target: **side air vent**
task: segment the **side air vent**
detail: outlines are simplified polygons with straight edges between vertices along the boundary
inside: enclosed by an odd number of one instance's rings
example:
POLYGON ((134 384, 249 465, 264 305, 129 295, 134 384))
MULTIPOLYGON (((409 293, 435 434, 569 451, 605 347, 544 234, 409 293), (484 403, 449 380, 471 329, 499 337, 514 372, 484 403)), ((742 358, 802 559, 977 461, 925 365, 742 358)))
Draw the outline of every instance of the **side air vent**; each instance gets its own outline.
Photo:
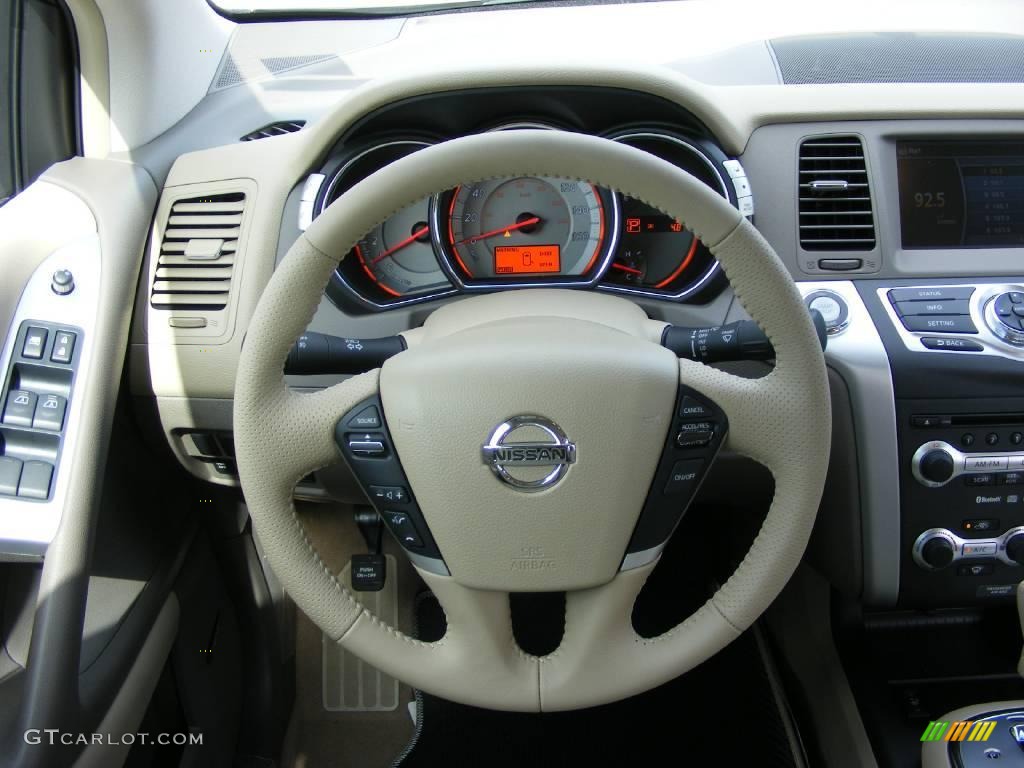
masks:
POLYGON ((245 204, 245 195, 239 192, 178 200, 172 206, 164 232, 152 289, 151 304, 156 309, 222 310, 227 306, 233 269, 245 204))
POLYGON ((871 251, 875 246, 875 230, 868 176, 862 142, 858 136, 828 136, 802 141, 799 152, 799 221, 800 243, 805 251, 871 251))
POLYGON ((269 124, 259 129, 240 137, 240 141, 252 141, 299 131, 305 124, 305 120, 298 120, 294 121, 282 121, 269 124))

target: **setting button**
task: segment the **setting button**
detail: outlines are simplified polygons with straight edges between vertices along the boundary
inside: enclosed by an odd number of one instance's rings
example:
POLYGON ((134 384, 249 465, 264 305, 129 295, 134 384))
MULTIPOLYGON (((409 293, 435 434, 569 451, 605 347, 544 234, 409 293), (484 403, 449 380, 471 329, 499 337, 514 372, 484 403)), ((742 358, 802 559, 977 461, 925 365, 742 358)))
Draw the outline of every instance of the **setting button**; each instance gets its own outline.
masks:
POLYGON ((383 511, 383 515, 391 529, 399 541, 405 546, 411 548, 423 548, 423 542, 410 516, 406 512, 388 511, 383 511))
POLYGON ((664 495, 678 495, 691 492, 699 476, 704 463, 704 459, 689 459, 675 462, 672 468, 664 490, 664 495))
POLYGON ((58 331, 56 334, 52 353, 50 358, 52 362, 61 363, 70 363, 73 354, 76 338, 74 333, 67 331, 58 331))
POLYGON ((42 358, 48 334, 47 330, 43 328, 33 327, 29 327, 26 332, 22 352, 23 357, 31 359, 40 359, 42 358))
POLYGON ((65 398, 54 394, 46 394, 40 396, 36 404, 32 426, 37 429, 45 429, 59 432, 62 428, 66 409, 67 402, 65 398))
POLYGON ((969 315, 940 315, 934 316, 926 315, 902 316, 901 321, 907 330, 917 332, 969 333, 977 333, 977 329, 969 315))
POLYGON ((8 393, 6 406, 3 416, 3 423, 13 426, 31 427, 37 400, 37 394, 23 390, 13 390, 8 393))
POLYGON ((370 485, 369 487, 371 498, 375 501, 394 504, 407 504, 409 501, 409 496, 407 490, 401 486, 384 486, 370 485))

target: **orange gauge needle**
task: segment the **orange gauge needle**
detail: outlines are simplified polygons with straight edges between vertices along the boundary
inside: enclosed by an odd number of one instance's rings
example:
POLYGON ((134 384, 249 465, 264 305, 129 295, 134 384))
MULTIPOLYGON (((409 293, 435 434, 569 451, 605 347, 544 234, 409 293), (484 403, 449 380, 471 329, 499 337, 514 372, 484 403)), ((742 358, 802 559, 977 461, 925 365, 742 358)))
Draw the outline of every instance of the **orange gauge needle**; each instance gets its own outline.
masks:
POLYGON ((502 227, 458 241, 452 245, 457 245, 468 242, 475 242, 508 232, 541 223, 540 217, 535 216, 510 225, 502 227))
POLYGON ((630 267, 614 262, 610 265, 614 268, 631 274, 637 275, 641 275, 643 274, 641 270, 630 267))
POLYGON ((374 265, 389 256, 412 243, 430 232, 429 226, 426 226, 421 229, 414 232, 408 237, 380 254, 370 262, 370 266, 374 265))

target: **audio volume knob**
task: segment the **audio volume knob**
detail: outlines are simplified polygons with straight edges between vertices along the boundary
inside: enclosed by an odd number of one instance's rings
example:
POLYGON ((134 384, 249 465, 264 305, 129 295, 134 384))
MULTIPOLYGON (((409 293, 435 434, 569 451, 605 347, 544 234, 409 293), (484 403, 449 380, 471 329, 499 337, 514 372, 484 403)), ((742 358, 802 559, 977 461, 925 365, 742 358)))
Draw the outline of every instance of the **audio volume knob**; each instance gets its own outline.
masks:
POLYGON ((1024 346, 1024 325, 1020 324, 1024 316, 1024 292, 1018 291, 1009 291, 1000 294, 988 302, 984 310, 985 321, 991 331, 999 338, 1006 342, 1015 346, 1024 346))
POLYGON ((920 448, 918 454, 914 456, 915 473, 923 484, 931 486, 945 485, 954 475, 956 466, 953 454, 944 447, 936 447, 922 451, 920 448))
POLYGON ((921 548, 921 560, 931 569, 941 569, 951 564, 955 555, 955 547, 953 543, 945 537, 937 534, 935 537, 927 540, 921 548))

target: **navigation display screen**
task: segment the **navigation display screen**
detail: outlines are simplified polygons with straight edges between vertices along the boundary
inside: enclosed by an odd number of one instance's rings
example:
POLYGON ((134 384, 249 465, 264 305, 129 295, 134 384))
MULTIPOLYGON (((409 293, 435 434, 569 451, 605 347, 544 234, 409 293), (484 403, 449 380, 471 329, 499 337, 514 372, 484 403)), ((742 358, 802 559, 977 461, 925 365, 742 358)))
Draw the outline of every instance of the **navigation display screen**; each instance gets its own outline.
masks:
POLYGON ((904 249, 950 248, 1024 247, 1024 140, 981 140, 977 141, 901 141, 897 143, 897 157, 902 243, 904 249))

